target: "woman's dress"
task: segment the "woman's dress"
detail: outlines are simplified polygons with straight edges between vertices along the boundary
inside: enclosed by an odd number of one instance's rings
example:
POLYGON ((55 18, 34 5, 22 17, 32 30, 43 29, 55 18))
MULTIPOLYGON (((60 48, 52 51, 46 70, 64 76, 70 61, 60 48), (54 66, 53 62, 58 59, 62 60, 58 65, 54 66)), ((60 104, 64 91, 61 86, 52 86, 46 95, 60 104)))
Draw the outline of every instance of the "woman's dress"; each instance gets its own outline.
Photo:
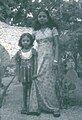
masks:
POLYGON ((55 57, 54 59, 53 44, 53 35, 54 37, 59 34, 58 33, 56 29, 54 28, 51 30, 50 28, 46 28, 44 32, 40 31, 42 30, 35 31, 35 38, 38 44, 38 67, 37 74, 40 75, 42 75, 38 77, 38 78, 33 81, 32 86, 30 100, 30 110, 31 112, 35 112, 39 109, 38 108, 43 111, 47 111, 51 112, 56 109, 59 108, 58 101, 56 96, 56 92, 55 87, 56 77, 54 67, 54 61, 55 57))

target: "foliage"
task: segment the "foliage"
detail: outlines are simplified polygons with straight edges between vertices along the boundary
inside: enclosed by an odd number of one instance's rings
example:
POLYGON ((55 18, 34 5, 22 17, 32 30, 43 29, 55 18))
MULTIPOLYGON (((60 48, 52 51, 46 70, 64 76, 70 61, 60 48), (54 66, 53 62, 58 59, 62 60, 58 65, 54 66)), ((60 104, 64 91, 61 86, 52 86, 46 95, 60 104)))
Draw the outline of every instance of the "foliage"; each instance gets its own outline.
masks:
POLYGON ((33 20, 33 16, 35 16, 38 10, 39 9, 43 7, 44 8, 48 9, 51 13, 53 18, 57 19, 61 26, 61 23, 64 24, 63 21, 66 22, 73 21, 77 20, 75 19, 76 17, 78 12, 76 11, 78 11, 77 8, 78 4, 77 6, 76 2, 72 5, 68 3, 64 2, 62 1, 64 0, 40 0, 42 1, 37 0, 33 1, 34 0, 16 0, 18 1, 14 0, 1 0, 0 5, 0 12, 1 10, 0 16, 0 20, 1 20, 11 25, 24 26, 31 26, 32 20, 33 20))

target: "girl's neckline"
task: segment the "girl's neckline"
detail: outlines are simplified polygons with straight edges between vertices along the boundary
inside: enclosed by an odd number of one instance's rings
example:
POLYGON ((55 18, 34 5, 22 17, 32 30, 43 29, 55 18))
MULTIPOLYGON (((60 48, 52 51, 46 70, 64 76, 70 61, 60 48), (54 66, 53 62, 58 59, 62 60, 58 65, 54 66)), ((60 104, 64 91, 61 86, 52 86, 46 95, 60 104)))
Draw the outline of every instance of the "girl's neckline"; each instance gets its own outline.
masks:
POLYGON ((32 56, 32 50, 30 49, 29 51, 25 52, 21 51, 21 55, 23 59, 30 59, 32 56))
POLYGON ((28 48, 30 49, 21 49, 21 50, 23 53, 30 52, 32 48, 28 48))

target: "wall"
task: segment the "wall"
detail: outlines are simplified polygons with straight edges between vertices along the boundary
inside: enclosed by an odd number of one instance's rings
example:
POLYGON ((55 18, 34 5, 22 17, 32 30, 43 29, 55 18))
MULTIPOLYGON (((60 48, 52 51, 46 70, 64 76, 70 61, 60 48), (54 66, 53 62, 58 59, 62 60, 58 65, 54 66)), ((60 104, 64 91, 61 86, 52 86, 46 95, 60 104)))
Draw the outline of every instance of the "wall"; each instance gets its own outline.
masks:
POLYGON ((2 44, 9 53, 11 59, 13 57, 19 48, 18 45, 18 41, 22 33, 26 33, 27 32, 32 33, 32 28, 20 27, 16 26, 12 26, 8 25, 3 22, 0 21, 0 44, 2 44))

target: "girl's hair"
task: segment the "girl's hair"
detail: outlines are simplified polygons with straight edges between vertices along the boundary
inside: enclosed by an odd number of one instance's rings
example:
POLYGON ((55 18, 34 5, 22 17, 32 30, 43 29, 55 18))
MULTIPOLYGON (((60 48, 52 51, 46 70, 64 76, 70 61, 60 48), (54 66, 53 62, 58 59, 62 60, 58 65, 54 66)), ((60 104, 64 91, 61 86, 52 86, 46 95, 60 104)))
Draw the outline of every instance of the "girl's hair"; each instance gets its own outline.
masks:
POLYGON ((47 15, 48 19, 47 26, 45 27, 49 27, 51 30, 54 26, 55 27, 57 28, 57 24, 56 23, 51 17, 49 14, 48 10, 42 9, 41 8, 38 12, 37 17, 36 15, 35 19, 33 23, 33 26, 34 30, 38 30, 41 29, 41 25, 38 20, 38 16, 40 12, 43 12, 47 15))
POLYGON ((19 40, 18 46, 22 47, 23 48, 22 44, 22 40, 26 35, 30 40, 30 46, 33 46, 34 38, 30 33, 26 33, 22 34, 19 40))

